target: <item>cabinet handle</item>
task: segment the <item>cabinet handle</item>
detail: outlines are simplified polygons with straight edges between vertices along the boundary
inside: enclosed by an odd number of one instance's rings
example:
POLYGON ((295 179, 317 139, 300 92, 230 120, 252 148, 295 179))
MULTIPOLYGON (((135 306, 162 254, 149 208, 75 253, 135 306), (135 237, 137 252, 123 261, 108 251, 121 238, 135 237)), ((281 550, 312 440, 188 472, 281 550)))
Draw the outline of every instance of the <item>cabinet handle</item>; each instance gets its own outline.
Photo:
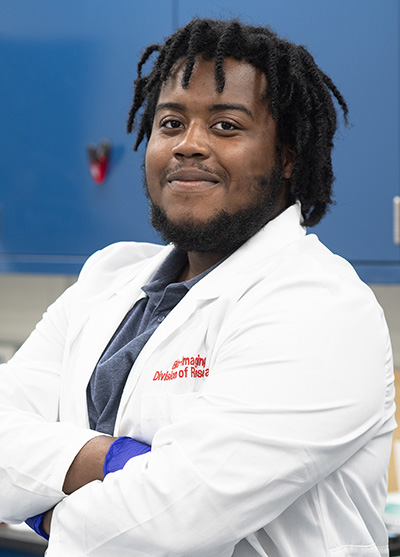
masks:
POLYGON ((400 196, 395 196, 393 199, 393 210, 394 226, 393 231, 394 237, 393 235, 394 242, 395 244, 400 245, 400 196))

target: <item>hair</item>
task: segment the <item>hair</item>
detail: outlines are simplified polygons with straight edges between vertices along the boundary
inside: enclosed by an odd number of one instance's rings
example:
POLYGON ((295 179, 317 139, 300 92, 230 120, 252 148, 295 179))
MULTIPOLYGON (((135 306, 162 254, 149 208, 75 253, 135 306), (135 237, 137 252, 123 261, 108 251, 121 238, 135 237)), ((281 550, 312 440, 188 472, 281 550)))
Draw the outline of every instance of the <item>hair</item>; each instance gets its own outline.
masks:
POLYGON ((337 127, 337 116, 334 97, 341 108, 347 125, 348 108, 343 97, 332 81, 316 64, 310 53, 302 46, 284 40, 268 27, 257 27, 244 24, 238 20, 223 21, 197 18, 177 31, 162 44, 153 44, 146 48, 138 64, 133 103, 131 107, 126 130, 131 134, 139 109, 143 109, 134 150, 138 148, 143 139, 150 138, 156 106, 162 85, 167 80, 175 63, 182 58, 186 60, 182 81, 182 88, 188 88, 197 55, 207 60, 215 60, 215 78, 217 92, 223 92, 225 81, 223 65, 225 57, 247 62, 264 73, 268 82, 267 93, 268 108, 277 125, 277 153, 281 154, 283 146, 288 146, 296 153, 292 175, 287 181, 291 201, 300 200, 305 226, 312 226, 318 223, 327 212, 332 202, 332 184, 334 180, 331 156, 333 140, 337 127), (142 69, 154 52, 159 52, 149 75, 142 76, 142 69))

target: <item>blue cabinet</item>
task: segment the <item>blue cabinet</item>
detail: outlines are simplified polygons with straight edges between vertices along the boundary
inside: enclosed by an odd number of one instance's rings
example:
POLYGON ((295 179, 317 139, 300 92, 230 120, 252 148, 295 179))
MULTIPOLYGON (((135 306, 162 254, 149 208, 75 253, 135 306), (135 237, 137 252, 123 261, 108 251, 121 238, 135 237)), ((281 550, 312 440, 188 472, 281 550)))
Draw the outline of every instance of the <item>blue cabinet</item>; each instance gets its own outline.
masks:
POLYGON ((140 50, 149 43, 160 41, 173 30, 171 1, 156 0, 149 3, 121 0, 116 4, 107 0, 72 0, 68 2, 55 1, 5 0, 0 3, 0 157, 0 269, 4 271, 37 271, 76 272, 90 253, 112 242, 120 240, 159 241, 148 221, 147 203, 143 194, 141 165, 144 153, 132 154, 133 137, 126 134, 126 121, 132 99, 134 77, 140 50), (112 145, 109 173, 104 183, 99 186, 91 179, 87 157, 87 145, 109 139, 112 145))
POLYGON ((141 165, 144 152, 132 153, 133 138, 125 134, 125 123, 132 96, 132 84, 139 52, 144 46, 160 40, 195 15, 217 17, 238 16, 250 23, 270 24, 277 32, 308 47, 321 67, 330 75, 348 101, 351 124, 350 128, 340 127, 334 156, 336 205, 315 231, 330 248, 350 260, 364 279, 370 282, 400 282, 400 247, 393 242, 393 198, 400 194, 399 157, 399 3, 392 0, 384 3, 375 0, 322 2, 318 0, 253 0, 244 4, 241 0, 218 1, 159 0, 143 3, 138 0, 84 0, 55 1, 2 0, 0 7, 0 157, 0 271, 31 271, 76 272, 89 254, 109 243, 120 240, 160 241, 148 222, 147 205, 142 189, 141 165), (89 172, 86 146, 108 138, 112 144, 110 171, 102 185, 94 184, 89 172))

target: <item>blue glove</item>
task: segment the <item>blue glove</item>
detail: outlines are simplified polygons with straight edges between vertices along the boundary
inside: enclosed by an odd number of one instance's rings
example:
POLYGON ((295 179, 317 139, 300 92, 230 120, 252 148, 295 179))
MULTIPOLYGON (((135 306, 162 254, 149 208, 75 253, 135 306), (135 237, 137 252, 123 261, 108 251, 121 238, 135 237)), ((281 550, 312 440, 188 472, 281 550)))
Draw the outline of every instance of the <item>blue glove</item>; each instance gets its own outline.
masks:
POLYGON ((26 520, 25 523, 31 528, 38 534, 47 540, 49 540, 49 536, 41 529, 41 526, 44 516, 45 513, 41 513, 26 520))
POLYGON ((106 455, 103 469, 104 477, 108 474, 122 469, 130 459, 136 456, 144 454, 150 451, 151 447, 148 445, 135 440, 131 437, 123 436, 115 440, 110 446, 106 455))

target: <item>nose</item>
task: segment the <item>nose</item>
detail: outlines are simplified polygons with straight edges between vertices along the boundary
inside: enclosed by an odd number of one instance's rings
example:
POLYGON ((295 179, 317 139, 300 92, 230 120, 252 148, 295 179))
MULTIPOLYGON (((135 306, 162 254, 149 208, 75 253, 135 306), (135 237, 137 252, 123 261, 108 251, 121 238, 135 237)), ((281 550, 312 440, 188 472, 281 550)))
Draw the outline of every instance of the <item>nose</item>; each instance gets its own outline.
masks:
POLYGON ((187 128, 182 131, 176 144, 173 148, 173 154, 175 158, 179 159, 183 157, 188 158, 194 157, 199 158, 207 158, 210 153, 210 146, 209 146, 207 130, 202 125, 193 123, 188 126, 187 128))

